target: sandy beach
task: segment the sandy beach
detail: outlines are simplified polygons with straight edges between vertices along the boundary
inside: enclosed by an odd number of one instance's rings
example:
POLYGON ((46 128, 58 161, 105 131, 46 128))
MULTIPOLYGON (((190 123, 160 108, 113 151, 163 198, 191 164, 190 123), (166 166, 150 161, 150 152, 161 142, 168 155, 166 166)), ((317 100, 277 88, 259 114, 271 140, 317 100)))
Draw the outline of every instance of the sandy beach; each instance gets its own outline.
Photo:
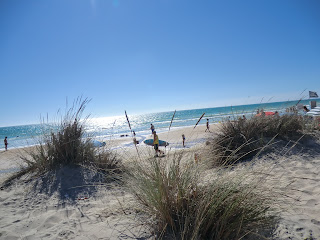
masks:
POLYGON ((0 240, 153 240, 320 240, 320 0, 255 1, 251 0, 208 1, 92 0, 45 1, 35 0, 0 0, 0 75, 1 83, 0 152, 0 240))
MULTIPOLYGON (((11 186, 0 191, 0 239, 154 239, 152 232, 140 221, 142 217, 132 196, 120 186, 100 185, 90 189, 90 181, 78 187, 82 190, 81 196, 74 195, 77 190, 69 191, 68 187, 60 186, 49 194, 45 193, 43 185, 34 186, 34 179, 26 181, 26 177, 22 177, 11 186)), ((302 147, 281 155, 272 153, 258 157, 253 165, 248 166, 244 164, 240 167, 248 168, 252 171, 260 171, 272 175, 272 179, 287 184, 283 194, 288 196, 289 201, 283 202, 280 206, 283 210, 282 218, 276 230, 276 235, 272 239, 313 239, 320 239, 320 156, 319 143, 302 147)), ((201 126, 175 129, 168 132, 159 133, 159 138, 170 143, 169 147, 161 148, 168 156, 171 152, 183 151, 191 156, 205 148, 207 139, 213 137, 219 125, 211 125, 211 133, 205 132, 205 126, 201 126), (186 135, 186 148, 182 147, 182 134, 186 135)), ((133 160, 138 158, 142 160, 154 156, 154 149, 140 142, 135 149, 131 136, 121 139, 107 141, 107 145, 116 152, 125 164, 129 164, 133 160)), ((19 156, 24 153, 24 149, 15 149, 0 153, 0 178, 1 182, 22 164, 19 156)), ((76 172, 70 174, 73 170, 68 169, 58 173, 64 177, 62 182, 67 186, 74 184, 79 180, 76 172)), ((151 134, 147 136, 137 136, 137 140, 152 138, 151 134)), ((88 169, 88 174, 92 171, 88 169)))

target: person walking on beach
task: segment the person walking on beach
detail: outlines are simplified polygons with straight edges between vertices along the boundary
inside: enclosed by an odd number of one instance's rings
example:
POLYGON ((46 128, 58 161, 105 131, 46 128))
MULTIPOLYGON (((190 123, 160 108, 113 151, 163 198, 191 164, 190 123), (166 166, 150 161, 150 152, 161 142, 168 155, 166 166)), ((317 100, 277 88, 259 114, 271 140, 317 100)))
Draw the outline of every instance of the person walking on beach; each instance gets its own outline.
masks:
POLYGON ((155 151, 156 154, 155 157, 158 157, 158 153, 162 154, 160 153, 162 153, 159 149, 159 139, 157 133, 156 135, 156 131, 153 131, 154 139, 153 144, 155 151))
POLYGON ((153 124, 152 123, 150 128, 152 132, 153 135, 153 133, 155 128, 153 124))
POLYGON ((182 136, 183 147, 185 147, 185 135, 183 133, 182 136))
POLYGON ((5 149, 7 152, 7 146, 8 144, 7 139, 7 135, 4 140, 5 149))
POLYGON ((135 145, 140 143, 139 142, 139 141, 136 140, 136 134, 134 130, 133 133, 133 142, 135 145))
POLYGON ((205 132, 208 132, 206 131, 210 132, 209 125, 209 119, 207 119, 206 128, 205 132))

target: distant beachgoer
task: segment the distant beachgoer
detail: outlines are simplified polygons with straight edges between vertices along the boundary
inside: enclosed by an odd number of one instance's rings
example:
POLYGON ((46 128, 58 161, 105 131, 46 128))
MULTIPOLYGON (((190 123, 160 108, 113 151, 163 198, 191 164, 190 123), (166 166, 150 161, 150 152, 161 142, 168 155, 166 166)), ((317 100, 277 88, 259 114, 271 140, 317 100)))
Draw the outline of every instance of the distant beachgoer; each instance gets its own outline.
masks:
POLYGON ((4 140, 5 149, 7 152, 7 146, 8 144, 7 139, 7 135, 4 140))
POLYGON ((153 144, 155 151, 156 155, 154 156, 158 156, 158 153, 162 153, 159 149, 159 139, 157 133, 156 135, 156 131, 153 131, 154 139, 153 144))
POLYGON ((258 109, 257 111, 257 115, 259 115, 260 114, 260 110, 258 109))
POLYGON ((246 120, 246 116, 244 114, 243 116, 243 120, 246 120))
POLYGON ((136 139, 136 134, 134 130, 133 133, 133 142, 135 145, 139 143, 136 139))
POLYGON ((275 117, 279 117, 280 116, 278 111, 275 111, 274 114, 275 117))
POLYGON ((152 132, 152 135, 155 129, 154 125, 152 123, 150 128, 152 132))
POLYGON ((210 133, 210 129, 208 128, 210 128, 209 123, 209 119, 207 119, 206 128, 205 132, 209 131, 210 133))
POLYGON ((305 106, 303 106, 303 110, 306 112, 307 112, 311 111, 305 106))
POLYGON ((183 133, 182 135, 183 147, 185 147, 185 135, 183 133))

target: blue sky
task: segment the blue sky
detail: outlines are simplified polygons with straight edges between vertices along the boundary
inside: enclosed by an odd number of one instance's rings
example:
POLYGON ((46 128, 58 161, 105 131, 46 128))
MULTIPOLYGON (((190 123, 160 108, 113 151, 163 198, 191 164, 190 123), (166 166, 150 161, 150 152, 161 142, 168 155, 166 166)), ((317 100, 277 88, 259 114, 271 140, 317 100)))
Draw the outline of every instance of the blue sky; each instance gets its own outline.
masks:
POLYGON ((4 126, 28 123, 39 123, 39 115, 54 115, 58 109, 65 107, 66 97, 71 101, 81 95, 92 99, 86 110, 96 117, 122 115, 125 109, 130 114, 171 110, 246 104, 259 102, 263 99, 273 101, 298 99, 303 89, 320 91, 320 1, 316 0, 299 1, 293 0, 237 0, 233 1, 211 0, 194 1, 183 0, 1 0, 0 5, 0 47, 1 111, 0 126, 4 126))

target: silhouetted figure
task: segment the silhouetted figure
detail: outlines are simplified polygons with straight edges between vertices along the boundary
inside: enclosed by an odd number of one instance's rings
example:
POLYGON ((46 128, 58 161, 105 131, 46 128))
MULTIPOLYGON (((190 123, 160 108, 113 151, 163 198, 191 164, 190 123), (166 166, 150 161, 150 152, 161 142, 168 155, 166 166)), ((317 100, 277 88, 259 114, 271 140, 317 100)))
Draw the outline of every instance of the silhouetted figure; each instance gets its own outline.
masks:
POLYGON ((155 129, 154 125, 152 123, 150 128, 152 132, 152 135, 155 129))
POLYGON ((185 147, 185 135, 183 133, 182 136, 183 147, 185 147))
POLYGON ((5 150, 7 151, 8 142, 7 141, 7 135, 4 140, 5 150))
POLYGON ((209 119, 207 119, 206 128, 205 132, 208 132, 206 131, 210 132, 210 131, 209 127, 210 129, 209 123, 209 119))
POLYGON ((134 130, 133 133, 133 142, 135 145, 140 143, 139 142, 139 141, 136 140, 136 134, 134 130))

